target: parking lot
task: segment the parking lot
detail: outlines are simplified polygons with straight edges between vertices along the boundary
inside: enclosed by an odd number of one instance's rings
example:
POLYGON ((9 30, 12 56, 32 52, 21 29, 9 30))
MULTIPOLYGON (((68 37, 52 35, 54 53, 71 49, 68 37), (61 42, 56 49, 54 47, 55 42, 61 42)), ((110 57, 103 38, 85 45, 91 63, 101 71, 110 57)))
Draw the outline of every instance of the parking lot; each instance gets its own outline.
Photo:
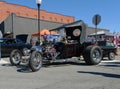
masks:
POLYGON ((0 89, 120 89, 120 57, 118 56, 117 55, 116 60, 112 61, 104 60, 98 65, 94 66, 91 66, 85 65, 84 61, 80 61, 79 63, 57 63, 46 66, 45 66, 40 70, 37 72, 31 72, 27 66, 23 65, 15 67, 10 65, 9 60, 8 58, 2 59, 0 62, 0 89))

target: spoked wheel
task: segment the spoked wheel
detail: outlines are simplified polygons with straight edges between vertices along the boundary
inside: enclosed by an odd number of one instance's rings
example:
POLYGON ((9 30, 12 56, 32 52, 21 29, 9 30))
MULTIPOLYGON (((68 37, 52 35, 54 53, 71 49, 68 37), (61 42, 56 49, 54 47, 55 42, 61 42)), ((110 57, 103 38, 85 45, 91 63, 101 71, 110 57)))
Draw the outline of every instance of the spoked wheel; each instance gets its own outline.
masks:
POLYGON ((10 62, 11 64, 16 66, 16 65, 20 64, 22 57, 22 56, 19 50, 15 49, 17 50, 13 50, 10 55, 10 62))
POLYGON ((93 61, 99 61, 101 58, 101 54, 99 50, 97 49, 95 49, 92 54, 91 56, 93 59, 93 61))
POLYGON ((86 63, 86 64, 93 65, 99 64, 101 62, 102 56, 102 52, 100 48, 101 47, 95 46, 89 46, 85 49, 84 53, 83 57, 84 55, 84 59, 86 63))
POLYGON ((37 51, 33 51, 31 54, 29 62, 29 65, 32 71, 34 72, 40 70, 40 69, 42 66, 42 58, 41 54, 37 51))
POLYGON ((115 58, 115 53, 114 52, 110 52, 108 55, 108 59, 110 60, 114 60, 115 58))

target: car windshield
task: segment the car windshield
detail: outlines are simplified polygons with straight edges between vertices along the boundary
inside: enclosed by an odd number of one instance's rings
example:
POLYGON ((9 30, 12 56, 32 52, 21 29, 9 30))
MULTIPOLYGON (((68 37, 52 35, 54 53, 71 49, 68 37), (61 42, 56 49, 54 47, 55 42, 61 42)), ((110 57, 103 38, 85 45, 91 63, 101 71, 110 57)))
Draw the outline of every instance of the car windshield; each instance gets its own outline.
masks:
POLYGON ((106 46, 115 46, 114 43, 110 42, 108 42, 107 41, 106 46))
POLYGON ((22 43, 24 42, 19 39, 16 39, 17 43, 22 43))

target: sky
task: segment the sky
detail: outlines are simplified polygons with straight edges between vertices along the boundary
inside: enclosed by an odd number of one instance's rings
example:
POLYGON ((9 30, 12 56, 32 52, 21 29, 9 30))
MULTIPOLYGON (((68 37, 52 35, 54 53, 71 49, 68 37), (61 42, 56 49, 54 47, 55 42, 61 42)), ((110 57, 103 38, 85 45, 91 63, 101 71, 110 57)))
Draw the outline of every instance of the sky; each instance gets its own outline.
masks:
MULTIPOLYGON (((115 32, 120 33, 120 0, 43 0, 40 8, 43 10, 47 10, 46 11, 60 14, 69 16, 73 16, 75 19, 75 21, 79 20, 83 20, 89 27, 95 27, 95 26, 92 21, 94 15, 99 14, 101 17, 101 22, 96 26, 99 28, 109 29, 111 33, 115 32)), ((37 10, 36 0, 3 0, 9 3, 16 4, 29 7, 30 8, 36 8, 37 10)))

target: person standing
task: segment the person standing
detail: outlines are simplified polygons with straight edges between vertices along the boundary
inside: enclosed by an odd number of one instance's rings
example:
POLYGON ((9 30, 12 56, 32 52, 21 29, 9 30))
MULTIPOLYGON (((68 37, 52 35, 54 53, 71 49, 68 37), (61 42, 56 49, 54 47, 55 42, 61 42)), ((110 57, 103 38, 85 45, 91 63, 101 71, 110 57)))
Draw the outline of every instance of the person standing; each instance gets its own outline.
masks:
POLYGON ((45 44, 46 43, 48 38, 48 36, 45 31, 43 36, 44 40, 45 44))

